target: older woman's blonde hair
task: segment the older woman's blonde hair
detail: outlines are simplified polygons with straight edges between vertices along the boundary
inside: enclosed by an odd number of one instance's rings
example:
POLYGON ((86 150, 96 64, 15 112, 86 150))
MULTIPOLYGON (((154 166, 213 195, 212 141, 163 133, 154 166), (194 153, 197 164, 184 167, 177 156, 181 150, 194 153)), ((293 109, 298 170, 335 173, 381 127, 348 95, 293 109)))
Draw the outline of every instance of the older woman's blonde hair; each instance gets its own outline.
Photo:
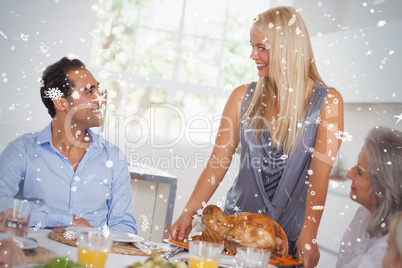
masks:
POLYGON ((397 257, 402 258, 402 212, 399 212, 399 213, 393 216, 390 221, 390 227, 389 236, 394 238, 395 243, 399 256, 397 257))
MULTIPOLYGON (((272 110, 275 104, 279 106, 279 117, 275 131, 271 135, 274 148, 279 149, 283 142, 284 154, 290 154, 292 150, 299 141, 299 133, 301 133, 301 128, 297 123, 303 123, 306 109, 308 105, 309 81, 309 77, 316 81, 324 84, 317 70, 308 31, 302 18, 296 10, 292 7, 276 7, 259 14, 254 20, 254 24, 257 28, 265 37, 266 48, 269 49, 269 62, 268 67, 269 73, 268 77, 261 77, 258 82, 254 93, 241 119, 248 123, 248 127, 259 130, 264 129, 268 126, 266 121, 267 115, 272 113, 272 110)), ((260 142, 261 132, 255 130, 256 136, 256 140, 260 142)))
POLYGON ((402 132, 394 129, 380 127, 376 127, 370 131, 367 137, 363 148, 366 154, 368 163, 366 170, 366 174, 371 185, 371 190, 379 197, 380 201, 378 206, 371 215, 366 229, 369 235, 379 237, 389 233, 389 222, 391 217, 402 210, 402 132))

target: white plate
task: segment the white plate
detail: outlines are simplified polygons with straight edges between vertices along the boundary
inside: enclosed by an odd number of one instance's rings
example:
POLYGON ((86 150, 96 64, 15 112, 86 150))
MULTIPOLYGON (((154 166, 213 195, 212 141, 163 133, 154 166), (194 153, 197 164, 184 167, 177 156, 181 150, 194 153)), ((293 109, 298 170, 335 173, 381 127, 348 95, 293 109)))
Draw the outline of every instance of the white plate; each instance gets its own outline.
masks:
POLYGON ((38 246, 38 242, 33 240, 22 237, 14 236, 9 234, 1 233, 0 234, 0 241, 8 239, 11 237, 17 245, 18 246, 23 249, 33 249, 37 247, 38 246))
MULTIPOLYGON (((109 230, 110 232, 111 238, 112 236, 113 241, 124 242, 136 242, 144 240, 144 238, 140 236, 134 234, 116 231, 114 230, 109 230)), ((96 228, 86 227, 66 227, 66 230, 68 230, 76 232, 80 232, 93 230, 96 228)))

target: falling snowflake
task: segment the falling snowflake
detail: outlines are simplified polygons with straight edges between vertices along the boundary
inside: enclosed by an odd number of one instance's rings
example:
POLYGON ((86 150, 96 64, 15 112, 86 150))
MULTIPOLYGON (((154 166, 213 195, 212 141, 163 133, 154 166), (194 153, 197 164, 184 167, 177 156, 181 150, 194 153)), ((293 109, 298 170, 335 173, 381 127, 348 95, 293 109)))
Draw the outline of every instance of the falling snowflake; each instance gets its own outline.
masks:
POLYGON ((316 210, 324 210, 325 207, 323 206, 316 205, 312 207, 311 208, 311 209, 316 210))
POLYGON ((42 78, 38 78, 37 81, 40 87, 43 87, 44 86, 44 82, 42 78))
POLYGON ((101 46, 97 51, 99 53, 96 55, 102 55, 103 56, 105 52, 105 48, 104 50, 101 46))
POLYGON ((41 227, 41 222, 40 222, 36 224, 33 229, 34 231, 38 231, 41 227))
POLYGON ((378 20, 377 27, 384 27, 386 24, 386 20, 380 20, 379 22, 378 20))
POLYGON ((338 139, 342 139, 342 141, 352 141, 353 136, 347 132, 345 132, 339 131, 335 133, 335 137, 338 139))
POLYGON ((123 31, 122 27, 121 26, 117 26, 112 28, 112 33, 117 35, 122 33, 123 31))
POLYGON ((103 79, 107 79, 109 76, 110 74, 111 73, 106 70, 101 70, 98 75, 99 75, 99 77, 103 79))
POLYGON ((195 68, 194 64, 198 62, 197 60, 193 59, 193 52, 190 52, 190 57, 188 58, 184 56, 183 58, 186 60, 187 60, 187 64, 186 67, 187 69, 190 68, 194 70, 195 70, 195 68))
POLYGON ((266 49, 270 49, 271 48, 268 42, 268 38, 266 36, 263 41, 264 46, 265 44, 266 49))
POLYGON ((296 29, 296 35, 300 35, 302 32, 299 28, 298 26, 296 29))
POLYGON ((63 93, 56 87, 57 88, 50 88, 47 90, 45 90, 45 98, 50 98, 52 100, 57 99, 61 99, 59 98, 63 97, 63 93))
POLYGON ((296 15, 294 14, 293 14, 291 19, 289 20, 288 25, 289 26, 293 25, 295 23, 296 19, 296 15))
POLYGON ((373 51, 373 50, 368 49, 368 51, 364 53, 366 53, 366 56, 372 55, 373 51))
POLYGON ((268 26, 270 29, 274 27, 274 25, 271 21, 268 26))
POLYGON ((44 53, 44 54, 48 52, 49 48, 49 47, 43 44, 41 44, 40 47, 40 52, 44 53))
POLYGON ((20 35, 21 39, 26 42, 28 41, 28 39, 29 35, 21 34, 20 35))
POLYGON ((106 164, 105 164, 107 168, 109 168, 113 167, 113 163, 114 164, 112 160, 110 160, 106 161, 106 164))
POLYGON ((117 97, 117 92, 114 90, 108 90, 108 98, 109 96, 112 100, 113 99, 117 97))
POLYGON ((74 99, 79 99, 80 97, 80 96, 79 92, 75 90, 71 95, 73 98, 74 99))
POLYGON ((281 155, 280 159, 282 160, 286 160, 288 157, 288 155, 286 154, 282 154, 284 155, 281 155))
POLYGON ((397 124, 401 119, 402 121, 402 113, 399 115, 393 116, 398 119, 395 124, 397 124))
POLYGON ((237 213, 240 211, 240 207, 236 206, 233 207, 235 208, 231 209, 237 213))
POLYGON ((172 247, 168 244, 164 243, 163 246, 162 250, 165 252, 171 251, 172 249, 172 247))
POLYGON ((339 182, 334 180, 330 180, 330 184, 332 188, 333 189, 340 188, 340 183, 339 182))
POLYGON ((78 59, 79 57, 79 56, 73 53, 69 53, 67 56, 67 58, 71 61, 75 59, 78 59))
POLYGON ((98 11, 99 10, 99 6, 97 4, 93 4, 91 7, 92 10, 94 11, 98 11))
POLYGON ((257 16, 253 18, 253 23, 255 23, 259 20, 259 16, 257 16))
POLYGON ((0 30, 0 35, 1 35, 6 39, 7 39, 9 38, 5 35, 7 34, 5 34, 1 31, 0 30))
POLYGON ((74 231, 70 230, 66 230, 63 234, 63 237, 68 240, 76 240, 77 238, 77 233, 74 231))
POLYGON ((307 172, 310 177, 313 173, 313 170, 309 169, 307 172))
POLYGON ((149 227, 149 223, 148 219, 145 215, 141 215, 142 223, 141 228, 143 232, 147 231, 149 227))
POLYGON ((102 103, 107 101, 105 97, 106 95, 107 94, 99 95, 96 93, 95 92, 96 97, 97 98, 92 101, 98 102, 99 106, 103 105, 102 104, 102 103))

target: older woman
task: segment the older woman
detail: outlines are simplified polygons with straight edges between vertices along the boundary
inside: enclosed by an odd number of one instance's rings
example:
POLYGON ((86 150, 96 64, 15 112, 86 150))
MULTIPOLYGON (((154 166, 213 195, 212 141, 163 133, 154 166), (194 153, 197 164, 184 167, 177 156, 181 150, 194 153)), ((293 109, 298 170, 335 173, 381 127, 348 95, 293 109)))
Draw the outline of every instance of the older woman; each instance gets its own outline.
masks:
POLYGON ((397 213, 402 210, 402 192, 401 188, 402 182, 402 132, 391 129, 378 127, 371 130, 359 155, 357 165, 350 170, 346 176, 352 180, 350 196, 352 200, 362 205, 357 211, 345 233, 341 243, 338 259, 336 267, 381 267, 383 259, 386 253, 390 218, 397 213))
POLYGON ((383 268, 398 268, 402 267, 402 213, 399 213, 393 217, 390 222, 390 227, 388 243, 388 249, 387 253, 384 258, 383 263, 383 268))

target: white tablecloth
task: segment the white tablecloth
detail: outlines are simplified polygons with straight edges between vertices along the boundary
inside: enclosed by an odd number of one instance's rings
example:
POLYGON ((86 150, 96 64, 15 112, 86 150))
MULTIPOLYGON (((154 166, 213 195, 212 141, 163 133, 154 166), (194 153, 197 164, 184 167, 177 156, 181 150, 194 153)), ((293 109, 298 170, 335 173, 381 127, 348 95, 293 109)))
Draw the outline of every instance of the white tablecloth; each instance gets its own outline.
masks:
MULTIPOLYGON (((43 229, 35 231, 30 228, 28 236, 37 240, 40 246, 51 250, 55 252, 58 257, 68 257, 71 261, 77 262, 77 248, 72 246, 67 245, 48 238, 48 234, 51 230, 47 229, 43 229)), ((109 253, 107 259, 106 263, 105 268, 122 268, 132 264, 138 261, 142 263, 150 256, 136 256, 119 254, 109 253)), ((32 267, 32 265, 20 266, 23 267, 32 267)))

